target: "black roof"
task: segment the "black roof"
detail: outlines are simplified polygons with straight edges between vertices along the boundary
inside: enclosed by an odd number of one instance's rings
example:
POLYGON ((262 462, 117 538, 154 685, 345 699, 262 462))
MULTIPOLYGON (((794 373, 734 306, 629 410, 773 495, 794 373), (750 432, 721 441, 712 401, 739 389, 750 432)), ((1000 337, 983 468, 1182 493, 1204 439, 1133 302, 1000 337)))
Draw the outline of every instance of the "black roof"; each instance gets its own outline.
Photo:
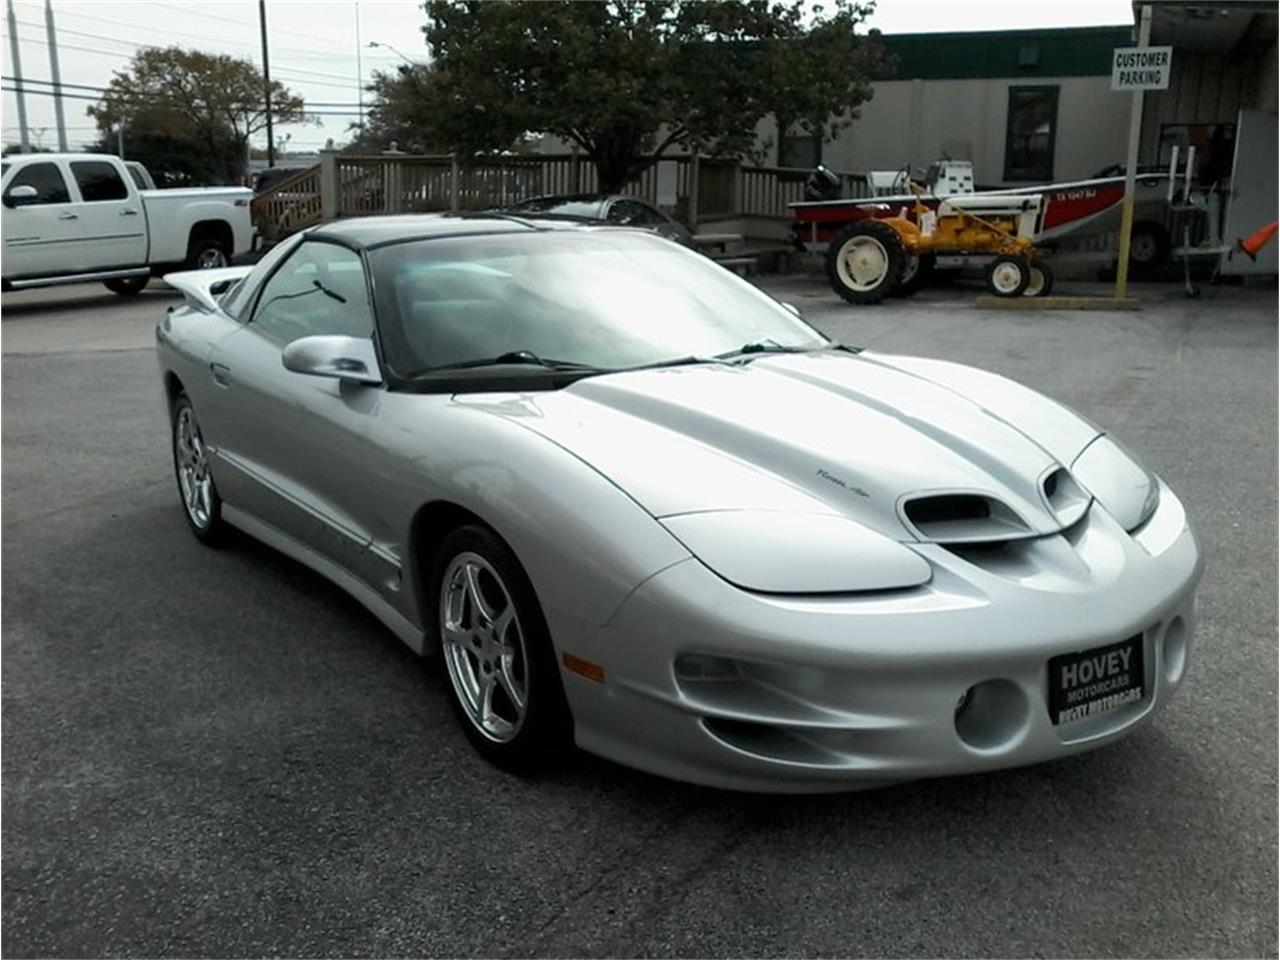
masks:
POLYGON ((583 230, 586 226, 575 221, 553 218, 541 218, 536 215, 523 216, 495 213, 446 213, 359 217, 328 222, 309 231, 309 236, 319 239, 331 239, 356 249, 366 249, 386 244, 437 237, 553 230, 583 230))

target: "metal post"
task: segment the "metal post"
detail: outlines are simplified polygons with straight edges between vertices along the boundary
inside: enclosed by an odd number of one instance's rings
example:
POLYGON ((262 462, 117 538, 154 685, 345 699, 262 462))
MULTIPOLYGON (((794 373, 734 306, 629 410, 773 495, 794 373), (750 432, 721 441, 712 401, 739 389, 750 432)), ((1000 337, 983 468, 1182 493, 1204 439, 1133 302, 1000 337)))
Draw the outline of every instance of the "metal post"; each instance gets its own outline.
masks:
MULTIPOLYGON (((1122 218, 1120 232, 1115 294, 1116 299, 1125 299, 1127 292, 1130 244, 1133 219, 1133 201, 1136 185, 1136 175, 1141 129, 1144 95, 1144 91, 1140 89, 1133 92, 1126 166, 1125 193, 1122 203, 1122 218)), ((1144 48, 1149 45, 1151 27, 1152 9, 1150 5, 1144 5, 1141 9, 1139 26, 1138 49, 1144 48)))
POLYGON ((124 135, 125 123, 121 120, 118 124, 116 133, 117 139, 117 156, 123 161, 125 157, 124 150, 124 135))
POLYGON ((68 148, 62 92, 60 80, 60 74, 55 23, 51 4, 51 0, 46 0, 46 21, 52 85, 54 92, 55 119, 60 152, 67 152, 68 148))
POLYGON ((12 1, 8 0, 8 23, 11 57, 14 73, 14 84, 17 107, 17 116, 20 133, 20 141, 22 153, 30 152, 30 145, 26 114, 25 93, 22 81, 23 77, 20 58, 19 44, 16 21, 12 1))
POLYGON ((267 152, 268 168, 274 167, 275 158, 271 97, 271 81, 270 77, 265 0, 259 0, 260 27, 263 63, 264 89, 266 114, 267 152))
POLYGON ((459 166, 456 154, 450 153, 450 211, 458 211, 460 208, 460 197, 459 193, 460 179, 460 173, 459 166))

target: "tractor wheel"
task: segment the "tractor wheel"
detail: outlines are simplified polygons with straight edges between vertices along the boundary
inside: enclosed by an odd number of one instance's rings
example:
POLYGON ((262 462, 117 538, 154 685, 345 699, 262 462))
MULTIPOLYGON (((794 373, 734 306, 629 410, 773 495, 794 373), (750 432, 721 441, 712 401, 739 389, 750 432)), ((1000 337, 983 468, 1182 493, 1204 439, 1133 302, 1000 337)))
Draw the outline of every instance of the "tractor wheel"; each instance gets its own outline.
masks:
POLYGON ((920 256, 915 256, 908 254, 904 256, 904 268, 898 282, 891 291, 892 296, 910 296, 929 285, 935 265, 935 257, 931 254, 920 256))
POLYGON ((901 276, 906 255, 901 239, 893 228, 876 220, 861 220, 848 225, 830 244, 827 255, 827 274, 833 289, 848 302, 856 304, 872 304, 880 302, 895 285, 901 276))
POLYGON ((1025 260, 1009 255, 1000 255, 992 260, 986 270, 986 281, 988 289, 993 295, 1001 297, 1020 297, 1029 284, 1031 274, 1029 266, 1025 260))
POLYGON ((1024 291, 1024 296, 1039 297, 1048 296, 1052 291, 1054 280, 1053 273, 1047 264, 1042 261, 1037 261, 1030 264, 1030 279, 1024 291))

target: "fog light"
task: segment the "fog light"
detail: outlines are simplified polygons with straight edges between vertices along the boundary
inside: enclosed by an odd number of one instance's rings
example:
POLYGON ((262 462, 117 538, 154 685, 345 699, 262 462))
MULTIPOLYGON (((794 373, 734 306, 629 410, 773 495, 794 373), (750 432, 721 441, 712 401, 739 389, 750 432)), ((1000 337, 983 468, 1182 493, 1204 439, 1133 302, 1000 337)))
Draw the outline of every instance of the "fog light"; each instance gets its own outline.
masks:
POLYGON ((957 718, 964 711, 969 704, 972 698, 972 687, 964 691, 957 700, 955 711, 957 718))
POLYGON ((674 668, 677 677, 682 680, 694 682, 705 682, 737 680, 742 674, 736 662, 728 658, 706 654, 686 653, 676 657, 674 668))
POLYGON ((957 735, 971 749, 988 753, 1001 752, 1015 747, 1029 727, 1030 705, 1026 696, 1016 683, 1007 679, 991 679, 972 686, 961 697, 957 704, 954 720, 957 735))

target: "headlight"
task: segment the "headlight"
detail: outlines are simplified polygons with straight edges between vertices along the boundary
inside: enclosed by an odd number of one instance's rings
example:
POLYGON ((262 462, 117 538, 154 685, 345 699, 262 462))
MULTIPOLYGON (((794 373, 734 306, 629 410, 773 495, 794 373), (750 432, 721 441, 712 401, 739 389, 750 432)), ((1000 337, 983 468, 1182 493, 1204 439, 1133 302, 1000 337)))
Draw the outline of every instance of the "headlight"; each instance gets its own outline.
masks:
POLYGON ((1155 476, 1140 460, 1111 437, 1104 435, 1093 440, 1070 466, 1072 474, 1116 520, 1127 531, 1132 531, 1147 521, 1157 506, 1159 497, 1159 485, 1155 476))
POLYGON ((847 593, 913 587, 927 582, 931 576, 930 565, 916 552, 853 521, 837 515, 777 511, 731 510, 675 515, 659 521, 702 562, 730 583, 754 591, 789 594, 847 593))

